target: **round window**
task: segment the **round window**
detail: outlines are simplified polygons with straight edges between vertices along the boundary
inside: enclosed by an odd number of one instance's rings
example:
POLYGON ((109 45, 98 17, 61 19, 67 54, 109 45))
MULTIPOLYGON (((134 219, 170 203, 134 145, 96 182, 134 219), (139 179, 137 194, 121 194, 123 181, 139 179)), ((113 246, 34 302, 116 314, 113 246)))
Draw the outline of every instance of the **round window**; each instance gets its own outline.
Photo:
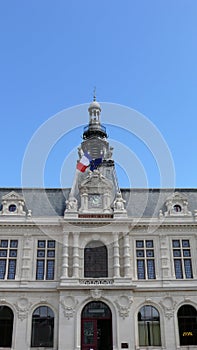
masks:
POLYGON ((180 205, 176 204, 175 206, 174 204, 174 211, 177 212, 181 212, 182 209, 180 205))
POLYGON ((16 206, 15 204, 11 204, 9 207, 9 211, 11 212, 15 212, 17 207, 16 206))

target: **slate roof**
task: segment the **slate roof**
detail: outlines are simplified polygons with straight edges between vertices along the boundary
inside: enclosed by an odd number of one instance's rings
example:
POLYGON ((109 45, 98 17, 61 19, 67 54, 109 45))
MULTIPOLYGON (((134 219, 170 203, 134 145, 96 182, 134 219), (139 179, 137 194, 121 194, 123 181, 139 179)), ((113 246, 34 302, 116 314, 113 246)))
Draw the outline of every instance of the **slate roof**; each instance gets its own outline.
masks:
MULTIPOLYGON (((172 195, 175 191, 178 192, 186 197, 188 201, 188 210, 193 213, 197 208, 197 189, 177 189, 158 189, 154 188, 152 189, 121 189, 122 195, 126 202, 126 206, 129 216, 134 217, 158 217, 159 210, 166 211, 165 202, 168 197, 172 195)), ((66 205, 65 202, 68 197, 70 190, 69 188, 45 188, 47 189, 39 188, 27 188, 23 189, 19 188, 0 188, 0 204, 3 196, 14 190, 17 194, 22 194, 25 200, 26 208, 32 210, 32 215, 35 216, 44 216, 43 217, 56 215, 63 216, 66 205)))

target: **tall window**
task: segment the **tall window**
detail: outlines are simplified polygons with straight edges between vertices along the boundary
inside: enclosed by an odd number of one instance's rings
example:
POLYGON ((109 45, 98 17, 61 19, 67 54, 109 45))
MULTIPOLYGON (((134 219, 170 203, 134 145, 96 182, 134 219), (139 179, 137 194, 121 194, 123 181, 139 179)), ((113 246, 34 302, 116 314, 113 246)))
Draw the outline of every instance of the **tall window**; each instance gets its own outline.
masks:
POLYGON ((138 314, 138 322, 139 342, 139 346, 161 346, 160 324, 160 319, 158 310, 154 307, 150 305, 144 305, 140 310, 138 314))
POLYGON ((191 257, 190 244, 189 240, 183 239, 184 240, 177 239, 172 241, 173 257, 174 261, 174 265, 175 275, 177 279, 189 278, 193 278, 192 266, 191 257))
POLYGON ((137 268, 137 273, 138 279, 154 279, 156 278, 155 273, 155 269, 154 250, 154 244, 153 240, 137 240, 136 243, 136 248, 137 268))
POLYGON ((37 253, 36 274, 36 279, 39 280, 53 280, 54 278, 55 264, 55 241, 53 240, 38 240, 37 247, 37 253))
POLYGON ((0 347, 12 348, 12 340, 13 322, 14 316, 12 311, 9 307, 5 306, 0 306, 0 347))
POLYGON ((195 308, 193 306, 189 305, 184 305, 179 308, 178 313, 179 336, 180 338, 180 346, 197 345, 197 312, 195 308))
POLYGON ((54 331, 54 314, 52 310, 47 306, 40 306, 33 312, 32 319, 32 328, 31 343, 31 347, 53 347, 54 331))
POLYGON ((99 241, 92 241, 85 247, 84 254, 84 276, 87 277, 99 278, 104 277, 108 277, 108 258, 107 249, 105 245, 103 245, 103 243, 99 241))
POLYGON ((17 256, 18 240, 8 240, 4 239, 6 240, 0 240, 0 279, 15 279, 16 269, 17 260, 17 256))

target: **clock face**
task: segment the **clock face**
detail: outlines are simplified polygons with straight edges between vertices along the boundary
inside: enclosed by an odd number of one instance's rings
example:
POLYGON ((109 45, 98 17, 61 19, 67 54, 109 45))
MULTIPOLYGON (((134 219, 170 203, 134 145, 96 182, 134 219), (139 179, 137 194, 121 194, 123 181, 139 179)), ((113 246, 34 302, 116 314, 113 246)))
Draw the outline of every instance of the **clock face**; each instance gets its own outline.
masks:
POLYGON ((102 199, 101 195, 97 194, 90 194, 89 197, 89 208, 101 208, 102 206, 102 199))

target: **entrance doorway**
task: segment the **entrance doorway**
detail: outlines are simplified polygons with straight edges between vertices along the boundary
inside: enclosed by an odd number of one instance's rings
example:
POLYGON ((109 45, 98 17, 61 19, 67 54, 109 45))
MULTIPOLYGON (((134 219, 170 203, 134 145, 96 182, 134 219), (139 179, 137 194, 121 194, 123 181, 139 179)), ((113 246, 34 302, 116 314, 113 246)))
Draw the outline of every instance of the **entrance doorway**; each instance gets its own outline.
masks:
POLYGON ((81 350, 112 350, 112 318, 111 311, 108 306, 104 303, 99 301, 94 301, 96 302, 91 302, 87 304, 84 308, 82 312, 81 319, 81 350))

